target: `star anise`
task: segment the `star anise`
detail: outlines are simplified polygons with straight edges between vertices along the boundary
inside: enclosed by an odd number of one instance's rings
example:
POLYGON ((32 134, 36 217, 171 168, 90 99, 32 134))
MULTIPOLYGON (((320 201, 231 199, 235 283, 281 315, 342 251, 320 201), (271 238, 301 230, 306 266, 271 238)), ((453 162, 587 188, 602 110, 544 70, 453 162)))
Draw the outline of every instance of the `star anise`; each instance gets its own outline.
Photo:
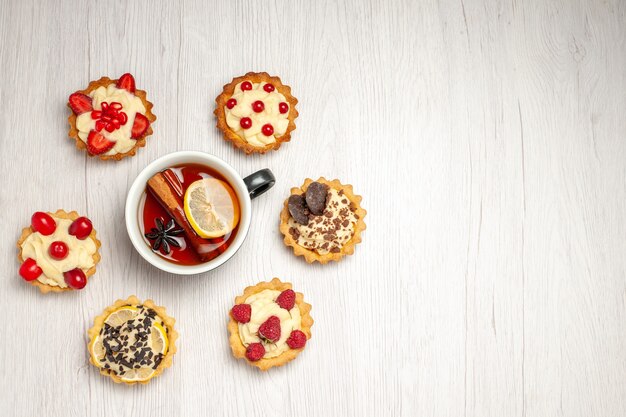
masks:
POLYGON ((184 230, 176 227, 176 224, 172 218, 164 225, 160 217, 155 219, 156 228, 152 228, 150 232, 145 234, 146 238, 153 241, 152 246, 153 251, 158 251, 160 247, 165 254, 169 254, 171 250, 171 246, 179 248, 182 246, 175 237, 183 234, 184 230))

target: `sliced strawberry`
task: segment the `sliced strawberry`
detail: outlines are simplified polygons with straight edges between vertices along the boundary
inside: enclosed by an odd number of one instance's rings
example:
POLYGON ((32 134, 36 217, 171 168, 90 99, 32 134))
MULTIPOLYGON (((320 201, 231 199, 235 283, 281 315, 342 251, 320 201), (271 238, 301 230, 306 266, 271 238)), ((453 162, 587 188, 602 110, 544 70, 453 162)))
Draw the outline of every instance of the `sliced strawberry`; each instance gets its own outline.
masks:
POLYGON ((92 102, 92 98, 82 93, 75 92, 69 96, 69 104, 73 112, 77 115, 93 110, 92 102))
POLYGON ((143 115, 139 113, 136 113, 131 133, 131 137, 134 139, 140 138, 147 130, 150 125, 150 121, 143 115))
POLYGON ((87 149, 90 154, 95 155, 99 155, 104 153, 111 149, 114 146, 115 142, 112 142, 107 139, 101 134, 93 130, 88 134, 87 145, 87 149))
POLYGON ((136 88, 135 84, 135 80, 133 76, 129 73, 126 73, 121 76, 117 82, 117 87, 122 89, 126 89, 128 91, 132 93, 135 93, 136 88))

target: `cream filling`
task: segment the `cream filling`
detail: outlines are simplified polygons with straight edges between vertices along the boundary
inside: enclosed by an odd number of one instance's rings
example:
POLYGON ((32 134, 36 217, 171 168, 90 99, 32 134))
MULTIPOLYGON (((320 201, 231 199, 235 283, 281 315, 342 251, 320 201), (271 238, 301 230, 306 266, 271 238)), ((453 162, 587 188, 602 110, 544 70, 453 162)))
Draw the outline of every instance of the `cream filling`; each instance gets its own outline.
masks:
MULTIPOLYGON (((137 113, 145 115, 146 109, 141 99, 133 94, 124 89, 117 88, 114 83, 105 88, 102 85, 88 94, 92 97, 92 105, 94 110, 101 110, 101 102, 119 102, 123 107, 121 111, 127 114, 127 122, 118 129, 111 132, 102 129, 99 133, 110 141, 115 142, 113 148, 106 152, 105 155, 111 155, 127 152, 135 146, 136 140, 131 138, 132 128, 137 113)), ((96 120, 92 119, 90 111, 77 116, 76 125, 79 132, 79 138, 86 143, 90 131, 95 129, 96 120)))
POLYGON ((45 236, 37 232, 31 233, 21 245, 23 259, 32 258, 42 270, 44 272, 36 279, 41 283, 52 286, 67 287, 63 275, 63 273, 76 268, 80 268, 85 272, 89 269, 94 266, 93 256, 97 250, 96 245, 91 237, 81 240, 69 234, 68 230, 73 220, 66 219, 62 219, 52 216, 57 225, 56 230, 51 235, 45 236), (68 247, 68 253, 67 257, 61 260, 54 259, 49 255, 48 251, 50 244, 55 241, 63 241, 68 247))
POLYGON ((239 323, 239 335, 241 341, 245 347, 252 343, 263 343, 266 351, 263 358, 272 358, 277 356, 290 349, 286 342, 293 330, 301 330, 301 320, 300 311, 297 304, 289 311, 282 308, 275 302, 276 298, 280 295, 281 291, 267 289, 250 296, 244 302, 251 305, 251 320, 247 323, 239 323), (267 343, 262 341, 258 335, 258 328, 271 316, 277 316, 281 324, 281 334, 279 340, 274 343, 267 343))
POLYGON ((300 224, 290 217, 288 221, 289 229, 292 236, 298 245, 316 252, 321 255, 327 254, 330 252, 339 252, 341 248, 351 239, 354 233, 354 227, 357 221, 357 216, 353 211, 349 200, 344 194, 332 188, 329 191, 329 195, 326 208, 323 214, 310 218, 307 225, 300 224))
POLYGON ((269 93, 262 89, 266 83, 252 83, 252 90, 241 91, 241 83, 236 85, 232 98, 238 102, 232 109, 228 109, 225 105, 224 109, 228 126, 233 131, 242 139, 254 146, 264 146, 268 144, 276 142, 276 138, 285 134, 289 123, 288 116, 289 112, 282 114, 279 111, 279 102, 287 102, 286 98, 276 89, 269 93), (252 103, 260 99, 265 105, 264 110, 258 114, 252 108, 252 103), (262 131, 262 126, 268 123, 273 126, 274 132, 272 136, 265 136, 262 131), (252 126, 247 129, 243 129, 240 125, 240 119, 244 117, 249 117, 252 121, 252 126))

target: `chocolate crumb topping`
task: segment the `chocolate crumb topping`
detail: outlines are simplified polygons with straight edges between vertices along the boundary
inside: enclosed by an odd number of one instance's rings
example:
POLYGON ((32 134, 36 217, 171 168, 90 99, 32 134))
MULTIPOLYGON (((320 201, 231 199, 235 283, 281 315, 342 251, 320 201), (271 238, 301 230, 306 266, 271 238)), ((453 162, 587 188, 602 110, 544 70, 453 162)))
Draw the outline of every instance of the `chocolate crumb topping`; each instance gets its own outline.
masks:
POLYGON ((137 305, 138 311, 135 318, 127 321, 118 326, 111 326, 106 322, 100 332, 102 344, 105 350, 104 357, 98 359, 103 363, 103 367, 122 377, 130 371, 145 368, 156 369, 163 356, 161 353, 155 354, 152 349, 150 342, 151 329, 154 323, 164 325, 163 321, 157 315, 155 311, 142 305, 137 305))
POLYGON ((317 252, 321 254, 329 253, 338 253, 341 249, 352 237, 354 230, 354 225, 357 220, 354 204, 344 197, 343 191, 328 188, 324 210, 318 215, 313 214, 311 209, 308 215, 306 224, 298 222, 293 217, 289 220, 290 224, 289 232, 292 238, 296 241, 298 245, 317 252))

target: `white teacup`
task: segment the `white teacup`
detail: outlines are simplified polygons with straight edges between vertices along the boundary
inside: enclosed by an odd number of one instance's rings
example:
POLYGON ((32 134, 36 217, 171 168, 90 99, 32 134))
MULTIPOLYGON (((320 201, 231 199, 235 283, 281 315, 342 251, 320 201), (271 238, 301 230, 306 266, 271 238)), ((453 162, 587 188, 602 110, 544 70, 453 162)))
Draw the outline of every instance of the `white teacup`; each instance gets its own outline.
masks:
POLYGON ((215 269, 230 259, 242 245, 247 235, 251 218, 251 200, 262 194, 274 185, 275 178, 269 169, 263 169, 243 178, 228 164, 218 157, 198 151, 181 151, 168 154, 154 161, 141 171, 130 188, 127 196, 125 208, 125 219, 127 231, 133 246, 144 259, 154 266, 164 271, 176 274, 185 275, 198 274, 215 269), (146 183, 155 174, 168 168, 183 164, 200 164, 210 167, 218 172, 230 183, 237 195, 240 207, 240 217, 238 231, 234 239, 224 253, 207 262, 195 265, 183 265, 170 262, 153 252, 144 240, 139 222, 141 216, 139 212, 141 199, 146 190, 146 183))

